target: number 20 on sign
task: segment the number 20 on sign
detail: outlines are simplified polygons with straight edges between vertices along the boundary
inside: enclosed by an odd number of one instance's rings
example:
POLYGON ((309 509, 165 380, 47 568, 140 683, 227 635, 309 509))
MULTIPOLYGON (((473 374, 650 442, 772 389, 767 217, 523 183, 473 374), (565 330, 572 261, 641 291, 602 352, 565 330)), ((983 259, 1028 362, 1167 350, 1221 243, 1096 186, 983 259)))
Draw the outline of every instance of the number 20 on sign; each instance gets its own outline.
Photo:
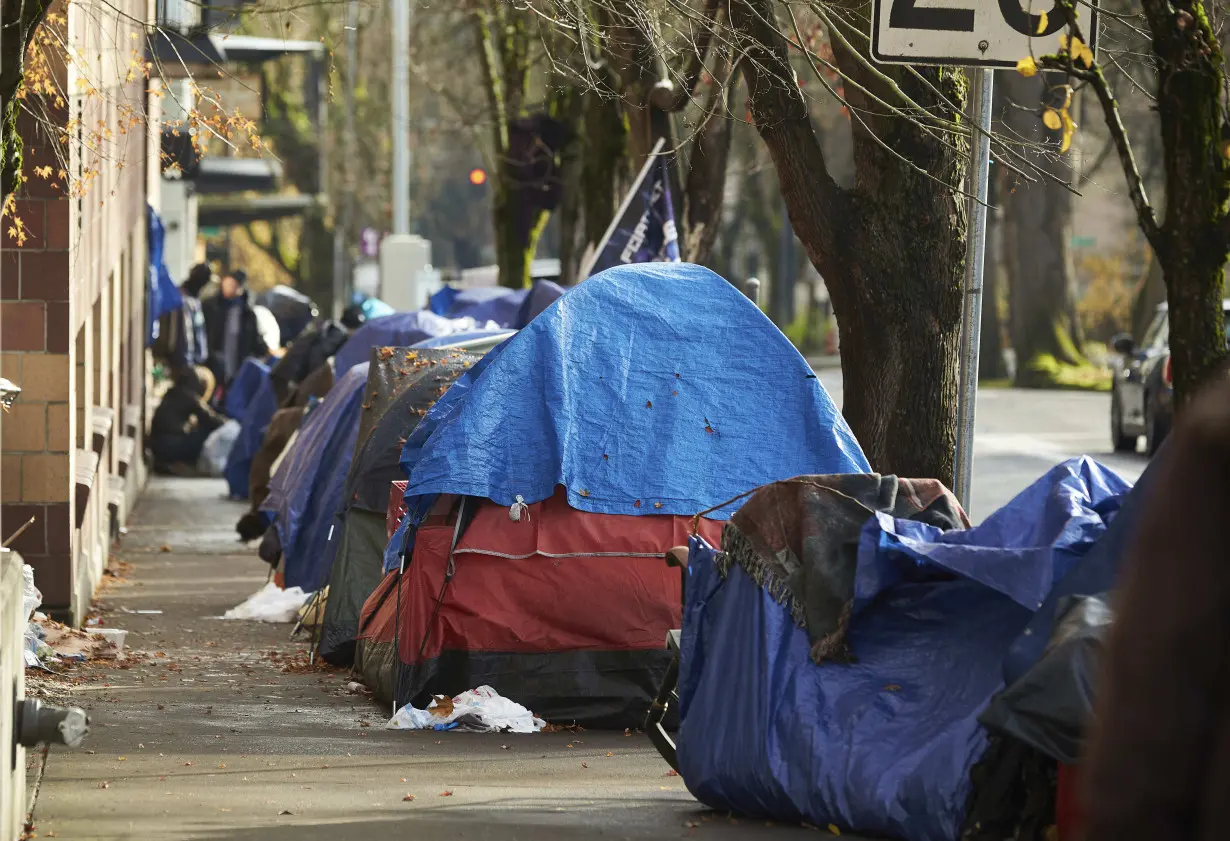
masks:
MULTIPOLYGON (((874 0, 872 52, 874 58, 881 63, 943 64, 995 68, 1014 68, 1019 60, 1027 55, 1055 53, 1058 49, 1058 35, 1065 27, 1064 13, 1049 0, 1042 0, 1035 7, 1030 0, 874 0)), ((1088 5, 1079 3, 1081 27, 1092 48, 1096 49, 1098 23, 1096 3, 1088 5)))

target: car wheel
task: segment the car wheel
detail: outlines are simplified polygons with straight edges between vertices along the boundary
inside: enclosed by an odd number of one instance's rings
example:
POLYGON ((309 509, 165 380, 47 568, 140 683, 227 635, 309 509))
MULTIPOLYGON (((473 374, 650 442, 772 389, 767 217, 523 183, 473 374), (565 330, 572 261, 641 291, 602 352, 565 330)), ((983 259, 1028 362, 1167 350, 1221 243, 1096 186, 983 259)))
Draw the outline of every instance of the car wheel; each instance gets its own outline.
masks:
POLYGON ((1157 453, 1169 432, 1168 424, 1157 416, 1157 412, 1152 407, 1150 401, 1147 397, 1145 404, 1146 420, 1146 452, 1151 457, 1157 453))
POLYGON ((1112 401, 1110 416, 1111 438, 1114 450, 1118 452, 1132 452, 1136 450, 1138 437, 1126 435, 1123 429, 1122 407, 1119 393, 1116 388, 1112 393, 1111 397, 1112 401))

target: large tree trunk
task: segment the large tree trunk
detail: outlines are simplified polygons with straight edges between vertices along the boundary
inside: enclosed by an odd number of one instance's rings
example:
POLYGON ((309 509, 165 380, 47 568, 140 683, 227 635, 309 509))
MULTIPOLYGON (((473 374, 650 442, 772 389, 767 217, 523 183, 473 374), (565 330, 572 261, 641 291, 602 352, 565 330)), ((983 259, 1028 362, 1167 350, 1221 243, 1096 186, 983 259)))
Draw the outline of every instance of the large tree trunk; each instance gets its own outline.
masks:
POLYGON ((1175 391, 1180 406, 1190 399, 1203 382, 1218 370, 1226 355, 1226 328, 1222 305, 1224 273, 1227 256, 1227 202, 1230 197, 1227 160, 1221 152, 1225 128, 1221 101, 1224 80, 1222 52, 1203 4, 1189 0, 1175 4, 1190 22, 1184 27, 1169 3, 1151 0, 1143 4, 1154 36, 1154 51, 1159 60, 1157 107, 1162 131, 1167 199, 1158 255, 1166 285, 1169 308, 1169 335, 1175 391))
MULTIPOLYGON (((744 70, 748 83, 753 119, 774 161, 790 220, 808 255, 828 286, 839 326, 844 382, 844 413, 873 467, 883 473, 952 480, 955 449, 958 355, 966 232, 965 202, 956 189, 964 183, 966 149, 954 148, 911 121, 887 115, 867 96, 847 85, 851 107, 877 135, 873 138, 862 123, 854 124, 855 189, 846 191, 833 181, 791 64, 770 0, 733 0, 730 13, 739 48, 747 50, 744 70)), ((915 75, 902 69, 882 68, 915 101, 950 120, 960 119, 966 96, 965 74, 950 68, 918 67, 915 75)), ((843 72, 884 97, 896 96, 855 57, 833 44, 843 72)))
MULTIPOLYGON (((1019 179, 1007 192, 1004 203, 1004 249, 1010 300, 1010 336, 1016 359, 1016 385, 1024 387, 1054 387, 1060 365, 1085 365, 1079 323, 1075 320, 1074 270, 1070 247, 1070 238, 1073 200, 1072 192, 1040 175, 1035 184, 1019 179)), ((1036 114, 1039 103, 1048 104, 1047 84, 1062 85, 1063 79, 1027 78, 1015 73, 1004 73, 1004 120, 1010 136, 1019 137, 1028 143, 1048 145, 1049 152, 1037 155, 1032 162, 1038 168, 1060 178, 1067 178, 1067 165, 1054 154, 1059 144, 1058 134, 1046 128, 1036 114)))

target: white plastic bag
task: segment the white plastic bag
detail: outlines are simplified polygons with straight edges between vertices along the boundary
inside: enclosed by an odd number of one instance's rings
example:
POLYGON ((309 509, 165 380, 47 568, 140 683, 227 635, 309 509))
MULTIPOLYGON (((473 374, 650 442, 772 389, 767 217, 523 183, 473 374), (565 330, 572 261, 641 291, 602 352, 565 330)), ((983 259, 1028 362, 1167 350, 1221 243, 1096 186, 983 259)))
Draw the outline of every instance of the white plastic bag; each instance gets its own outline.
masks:
POLYGON ((277 623, 288 623, 296 620, 300 609, 311 595, 296 587, 283 590, 270 581, 264 587, 238 606, 227 611, 224 615, 224 619, 238 619, 277 623))
POLYGON ((25 620, 29 622, 34 613, 42 605, 42 594, 35 585, 33 568, 27 564, 23 564, 23 576, 24 580, 23 595, 23 605, 25 620))
POLYGON ((224 424, 210 434, 205 442, 197 465, 199 472, 212 477, 219 477, 223 475, 230 451, 238 437, 241 428, 239 422, 233 419, 228 419, 224 424))
POLYGON ((490 686, 481 686, 476 689, 462 693, 452 699, 453 709, 445 715, 441 715, 435 701, 425 710, 420 710, 408 705, 397 711, 387 725, 386 729, 457 729, 482 732, 537 733, 545 727, 545 722, 537 718, 525 707, 500 695, 490 686))

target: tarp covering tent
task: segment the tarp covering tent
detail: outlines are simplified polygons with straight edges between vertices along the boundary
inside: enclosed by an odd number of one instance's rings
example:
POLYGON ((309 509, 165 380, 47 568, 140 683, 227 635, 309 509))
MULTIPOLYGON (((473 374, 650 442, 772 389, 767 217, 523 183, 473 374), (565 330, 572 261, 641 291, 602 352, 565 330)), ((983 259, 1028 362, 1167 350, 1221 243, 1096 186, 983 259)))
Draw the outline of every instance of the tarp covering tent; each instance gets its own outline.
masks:
MULTIPOLYGON (((341 534, 336 514, 347 507, 347 500, 379 511, 382 530, 388 483, 396 478, 398 453, 410 418, 416 422, 476 357, 458 351, 384 347, 372 349, 369 362, 351 369, 338 383, 321 406, 321 417, 310 414, 302 427, 294 459, 286 459, 270 487, 278 485, 278 502, 267 502, 263 509, 276 514, 274 522, 283 552, 286 586, 299 586, 309 592, 319 589, 328 579, 341 534), (352 485, 347 481, 356 451, 361 459, 352 485), (382 476, 380 492, 371 493, 374 473, 382 476), (392 412, 388 424, 379 424, 378 416, 392 412), (317 422, 330 425, 327 431, 310 425, 317 422), (399 400, 409 390, 416 400, 399 400)), ((379 569, 379 551, 370 562, 379 569)), ((337 593, 331 586, 330 603, 337 593)), ((360 606, 367 593, 359 597, 360 606)))
POLYGON ((976 718, 1003 684, 1004 658, 1056 585, 1097 542, 1116 513, 1129 484, 1087 458, 1060 464, 977 528, 945 532, 920 523, 876 514, 863 528, 850 580, 849 622, 845 637, 855 661, 813 663, 808 629, 799 625, 779 592, 760 586, 748 570, 697 539, 691 545, 679 683, 681 726, 676 740, 681 773, 690 791, 705 805, 754 817, 835 826, 845 832, 915 841, 957 841, 971 816, 968 807, 977 794, 970 775, 987 754, 988 737, 976 718), (732 680, 731 675, 760 675, 763 679, 732 680))
POLYGON ((273 379, 266 375, 245 408, 239 434, 231 448, 224 470, 229 494, 233 499, 247 499, 249 490, 249 472, 253 456, 259 450, 266 430, 278 406, 273 379))
MULTIPOLYGON (((464 388, 437 404, 407 443, 402 460, 411 512, 441 493, 489 498, 502 505, 548 499, 563 484, 571 507, 596 513, 646 513, 692 515, 759 485, 819 470, 824 463, 867 471, 868 464, 843 418, 802 356, 752 302, 716 274, 697 265, 647 263, 613 268, 574 288, 457 382, 464 388)), ((738 506, 729 504, 710 516, 724 520, 738 506)))
MULTIPOLYGON (((327 361, 295 387, 282 407, 275 412, 254 455, 250 456, 248 471, 249 504, 251 512, 257 512, 268 493, 268 486, 276 463, 298 429, 310 403, 322 399, 332 388, 334 381, 331 361, 327 361)), ((242 539, 246 541, 257 538, 264 530, 264 522, 253 532, 245 534, 247 529, 240 529, 242 539)))
POLYGON ((481 323, 469 318, 444 318, 427 310, 410 313, 401 313, 368 321, 351 335, 350 339, 338 352, 335 358, 335 374, 340 378, 353 366, 367 361, 371 347, 403 347, 412 346, 427 339, 481 329, 493 328, 498 325, 481 323))
POLYGON ((250 357, 244 360, 227 390, 223 403, 223 410, 227 416, 242 423, 248 405, 270 375, 270 368, 263 361, 250 357))
POLYGON ((343 459, 348 467, 367 380, 369 363, 365 362, 352 368, 340 377, 321 403, 305 416, 294 446, 286 454, 270 482, 269 494, 260 510, 271 515, 286 563, 284 574, 286 587, 301 587, 306 592, 313 592, 323 585, 326 569, 323 558, 307 556, 307 546, 324 544, 315 540, 318 531, 331 525, 332 509, 320 514, 327 491, 324 485, 334 458, 343 459))
POLYGON ((482 287, 462 290, 446 287, 433 294, 429 302, 431 312, 451 318, 471 317, 480 322, 493 322, 503 328, 522 329, 564 293, 563 287, 552 281, 537 279, 530 288, 514 289, 499 287, 482 287))
MULTIPOLYGON (((625 557, 602 575, 607 602, 640 596, 639 581, 669 575, 659 555, 671 546, 638 537, 637 525, 651 536, 664 524, 717 506, 708 517, 724 520, 735 507, 730 498, 767 481, 825 470, 866 470, 866 460, 808 363, 755 305, 720 277, 696 265, 647 265, 614 268, 574 288, 456 381, 408 439, 401 460, 408 477, 406 529, 412 561, 400 597, 407 610, 423 601, 415 587, 427 586, 447 555, 448 512, 434 544, 418 545, 428 532, 420 527, 441 498, 467 497, 478 502, 475 523, 497 510, 507 523, 514 505, 546 506, 527 521, 540 539, 530 561, 490 566, 488 599, 503 588, 555 586, 545 572, 529 572, 587 516, 620 518, 636 560, 625 557), (538 585, 518 580, 534 574, 538 585), (651 545, 653 557, 639 557, 651 545)), ((493 669, 510 683, 496 688, 523 703, 532 696, 541 716, 555 704, 561 713, 610 725, 615 717, 636 725, 668 663, 663 643, 671 609, 678 611, 678 587, 661 590, 644 608, 655 616, 652 633, 639 637, 644 628, 613 627, 590 639, 583 658, 579 639, 537 634, 544 648, 503 661, 499 647, 521 620, 492 604, 487 616, 501 616, 505 633, 460 625, 446 635, 451 648, 400 648, 403 675, 397 700, 416 700, 429 691, 451 692, 462 674, 482 683, 493 669), (597 687, 617 672, 619 692, 601 691, 587 704, 584 686, 597 687), (616 651, 636 653, 620 667, 603 658, 616 651), (523 673, 517 659, 534 654, 536 669, 523 673)), ((479 531, 473 536, 476 558, 513 536, 479 531)), ((441 640, 442 629, 404 611, 400 623, 441 640)), ((388 627, 386 612, 369 599, 370 628, 388 627)), ((574 546, 576 557, 600 556, 602 545, 574 546)), ((371 632, 363 640, 368 649, 395 642, 371 632)), ((586 526, 590 541, 611 540, 600 528, 586 526)), ((571 600, 573 593, 558 590, 555 600, 571 600)), ((580 587, 579 579, 561 578, 560 583, 580 587)), ((380 658, 364 653, 363 668, 380 658)), ((388 683, 388 676, 373 675, 373 683, 388 683)))
POLYGON ((333 557, 329 579, 330 592, 321 633, 320 655, 338 665, 350 665, 362 606, 381 580, 383 552, 387 543, 386 518, 390 484, 402 477, 398 460, 406 438, 451 382, 478 359, 479 355, 450 350, 394 348, 387 356, 381 348, 373 352, 366 389, 367 397, 358 427, 353 459, 338 500, 331 547, 320 550, 333 557))

